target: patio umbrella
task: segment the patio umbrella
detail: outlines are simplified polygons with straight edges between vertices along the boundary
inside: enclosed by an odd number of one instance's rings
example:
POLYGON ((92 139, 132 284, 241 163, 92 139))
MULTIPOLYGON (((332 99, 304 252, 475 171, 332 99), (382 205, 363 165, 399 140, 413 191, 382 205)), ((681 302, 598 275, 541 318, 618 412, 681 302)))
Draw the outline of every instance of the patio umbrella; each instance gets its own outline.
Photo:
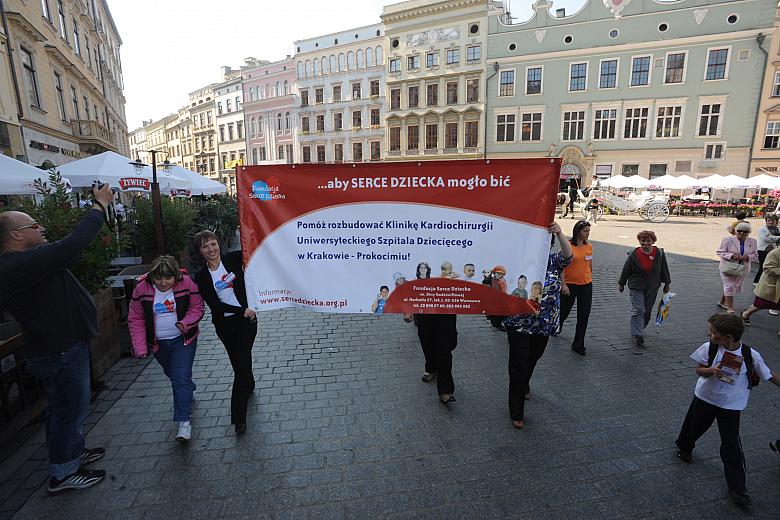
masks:
MULTIPOLYGON (((80 188, 90 188, 96 180, 109 183, 111 187, 123 191, 150 191, 152 179, 152 170, 150 166, 145 167, 141 173, 137 172, 130 159, 114 152, 108 151, 100 154, 84 158, 58 167, 58 171, 70 180, 73 187, 80 188)), ((165 174, 159 166, 157 175, 161 193, 167 194, 172 190, 188 190, 192 188, 191 182, 187 179, 174 174, 165 174)))
POLYGON ((33 186, 33 182, 37 179, 45 181, 48 179, 48 172, 34 167, 0 153, 0 195, 33 195, 38 193, 33 186))
POLYGON ((637 175, 625 177, 627 176, 616 175, 601 182, 601 186, 605 187, 620 188, 646 188, 652 184, 650 180, 644 178, 637 175))
POLYGON ((765 188, 771 190, 780 189, 780 178, 772 176, 765 174, 761 174, 748 179, 751 188, 765 188))
POLYGON ((191 195, 212 195, 224 193, 228 190, 225 185, 219 182, 210 179, 190 170, 174 164, 171 168, 171 174, 188 179, 191 184, 191 195))

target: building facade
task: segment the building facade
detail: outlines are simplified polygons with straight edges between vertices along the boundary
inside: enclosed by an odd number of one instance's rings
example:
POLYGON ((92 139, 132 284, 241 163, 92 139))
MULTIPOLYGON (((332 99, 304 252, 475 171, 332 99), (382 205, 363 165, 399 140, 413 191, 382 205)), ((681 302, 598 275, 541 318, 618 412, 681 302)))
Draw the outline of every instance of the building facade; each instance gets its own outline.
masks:
POLYGON ((9 30, 8 39, 11 56, 12 81, 19 94, 17 112, 24 139, 24 154, 29 164, 40 165, 46 161, 58 165, 108 150, 129 155, 121 63, 119 50, 122 43, 105 0, 8 0, 3 3, 9 30))
POLYGON ((18 114, 19 107, 18 94, 14 87, 14 78, 11 68, 8 40, 4 27, 0 23, 0 153, 23 161, 26 156, 18 114))
POLYGON ((168 152, 168 160, 172 163, 194 171, 193 168, 192 143, 192 135, 191 122, 188 109, 185 107, 178 110, 176 114, 168 120, 165 126, 168 152))
POLYGON ((295 144, 297 137, 295 130, 296 107, 295 71, 292 59, 287 58, 276 62, 257 60, 242 70, 244 103, 244 119, 246 138, 247 161, 250 165, 299 162, 295 144))
POLYGON ((382 17, 386 38, 387 57, 385 62, 387 78, 385 131, 386 155, 387 160, 467 158, 478 158, 484 155, 483 135, 485 104, 486 63, 484 54, 488 32, 488 14, 504 15, 503 4, 489 0, 412 0, 384 7, 382 17))
POLYGON ((756 104, 764 72, 763 50, 770 45, 777 2, 773 0, 681 0, 674 2, 635 0, 629 3, 589 1, 576 14, 553 13, 550 0, 538 0, 534 5, 535 16, 522 23, 508 24, 498 15, 489 18, 488 62, 497 64, 498 74, 488 86, 489 117, 488 156, 497 158, 547 156, 563 157, 562 176, 588 186, 593 176, 638 175, 651 178, 667 174, 686 174, 699 177, 715 174, 746 174, 755 124, 756 104))
POLYGON ((765 72, 756 118, 756 126, 751 150, 749 171, 751 176, 762 174, 780 176, 780 40, 777 31, 780 26, 780 8, 775 18, 774 33, 767 43, 763 43, 760 50, 766 50, 766 54, 762 56, 765 63, 765 72))
POLYGON ((216 105, 216 122, 218 130, 219 168, 219 178, 227 187, 230 194, 236 194, 236 166, 245 165, 246 148, 243 106, 242 73, 229 67, 223 67, 224 82, 214 86, 216 105))
POLYGON ((298 106, 299 154, 300 162, 350 162, 377 161, 382 158, 384 134, 383 127, 385 91, 384 56, 384 38, 381 24, 373 25, 295 42, 295 72, 299 101, 298 106))
POLYGON ((213 84, 189 93, 190 102, 189 107, 190 118, 192 123, 193 153, 194 171, 213 180, 219 180, 216 111, 215 93, 214 88, 217 84, 213 84))

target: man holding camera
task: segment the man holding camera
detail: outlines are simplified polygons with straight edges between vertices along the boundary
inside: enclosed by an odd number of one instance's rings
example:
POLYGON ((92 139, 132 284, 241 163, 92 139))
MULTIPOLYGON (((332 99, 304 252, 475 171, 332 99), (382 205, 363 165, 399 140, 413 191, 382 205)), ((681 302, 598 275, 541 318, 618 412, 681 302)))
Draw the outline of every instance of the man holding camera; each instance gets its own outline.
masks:
POLYGON ((64 239, 50 243, 45 239, 45 229, 26 213, 14 211, 0 212, 0 303, 21 325, 25 342, 22 350, 28 370, 43 383, 47 396, 46 431, 50 477, 48 494, 56 494, 72 489, 84 489, 95 485, 105 477, 105 470, 85 470, 84 465, 102 458, 106 451, 102 448, 86 449, 83 428, 90 406, 90 376, 89 341, 98 334, 97 311, 91 296, 69 270, 101 229, 112 194, 107 184, 93 187, 94 202, 90 211, 64 239))

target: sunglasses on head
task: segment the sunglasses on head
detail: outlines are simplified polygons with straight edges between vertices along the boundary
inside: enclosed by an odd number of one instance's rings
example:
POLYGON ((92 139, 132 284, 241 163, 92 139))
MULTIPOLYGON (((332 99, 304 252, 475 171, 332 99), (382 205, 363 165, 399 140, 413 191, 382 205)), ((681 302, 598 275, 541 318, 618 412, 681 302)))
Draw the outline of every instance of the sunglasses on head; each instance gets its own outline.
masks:
POLYGON ((30 228, 32 229, 36 229, 36 230, 40 228, 40 224, 36 222, 33 222, 33 223, 13 229, 12 231, 17 231, 30 228))

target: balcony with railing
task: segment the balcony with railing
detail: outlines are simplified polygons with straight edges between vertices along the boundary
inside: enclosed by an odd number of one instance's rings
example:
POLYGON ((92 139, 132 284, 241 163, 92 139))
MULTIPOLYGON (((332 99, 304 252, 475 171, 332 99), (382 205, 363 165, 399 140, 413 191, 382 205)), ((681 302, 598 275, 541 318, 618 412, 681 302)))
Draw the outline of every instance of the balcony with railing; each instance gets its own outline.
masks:
POLYGON ((79 143, 81 151, 93 154, 101 153, 105 151, 118 151, 115 142, 115 135, 95 120, 82 120, 74 119, 70 121, 72 135, 80 139, 79 143))

